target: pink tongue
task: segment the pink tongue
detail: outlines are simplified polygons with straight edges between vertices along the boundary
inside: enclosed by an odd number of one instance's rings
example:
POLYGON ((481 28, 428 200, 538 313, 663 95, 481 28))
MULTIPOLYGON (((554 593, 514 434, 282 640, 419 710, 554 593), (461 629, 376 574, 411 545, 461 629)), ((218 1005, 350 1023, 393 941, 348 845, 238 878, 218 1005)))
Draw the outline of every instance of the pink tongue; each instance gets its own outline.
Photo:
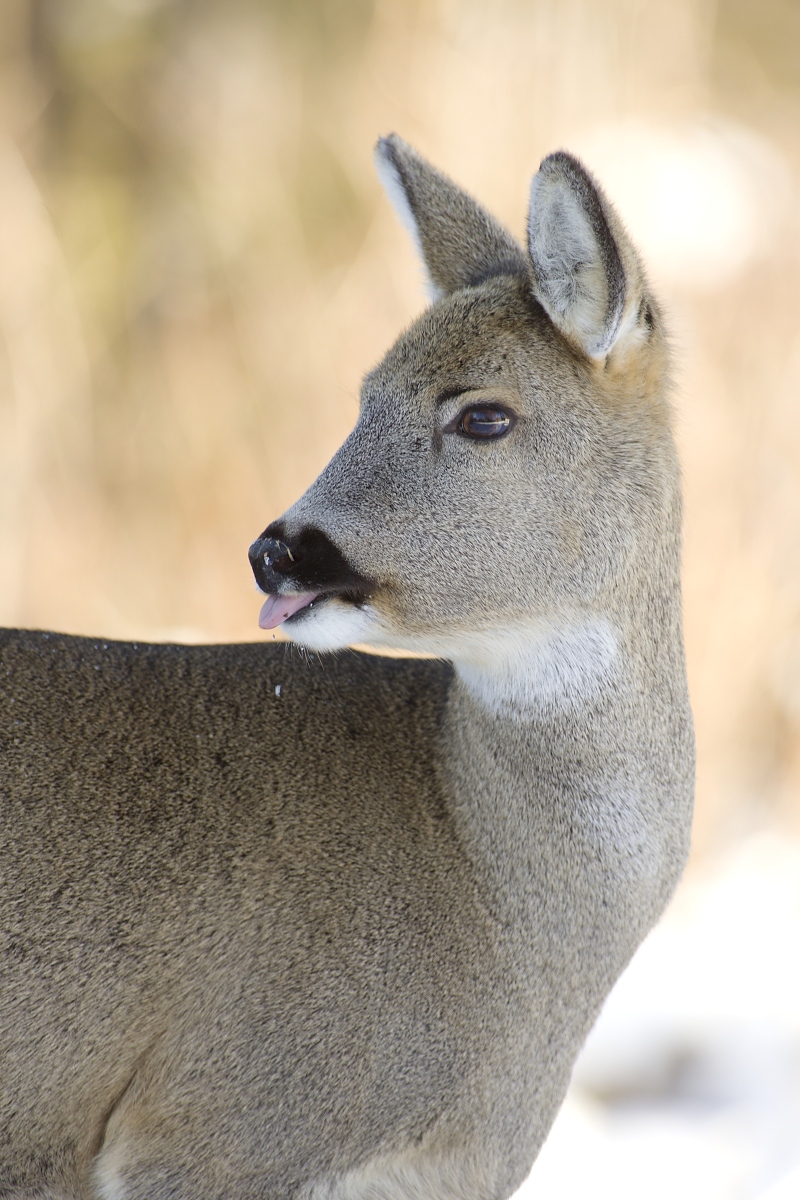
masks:
POLYGON ((259 627, 266 630, 276 628, 291 616, 315 600, 319 593, 300 593, 295 595, 285 596, 273 594, 268 596, 262 607, 259 618, 259 627))

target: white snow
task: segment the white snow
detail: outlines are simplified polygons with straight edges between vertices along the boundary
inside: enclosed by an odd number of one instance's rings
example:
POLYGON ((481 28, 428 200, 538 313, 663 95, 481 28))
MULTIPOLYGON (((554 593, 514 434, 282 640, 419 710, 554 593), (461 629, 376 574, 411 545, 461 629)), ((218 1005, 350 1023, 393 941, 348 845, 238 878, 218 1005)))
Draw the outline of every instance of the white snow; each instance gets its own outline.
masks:
POLYGON ((800 1200, 800 842, 764 832, 735 848, 710 868, 694 870, 613 991, 575 1068, 571 1091, 529 1179, 518 1192, 516 1200, 668 1200, 800 1200))

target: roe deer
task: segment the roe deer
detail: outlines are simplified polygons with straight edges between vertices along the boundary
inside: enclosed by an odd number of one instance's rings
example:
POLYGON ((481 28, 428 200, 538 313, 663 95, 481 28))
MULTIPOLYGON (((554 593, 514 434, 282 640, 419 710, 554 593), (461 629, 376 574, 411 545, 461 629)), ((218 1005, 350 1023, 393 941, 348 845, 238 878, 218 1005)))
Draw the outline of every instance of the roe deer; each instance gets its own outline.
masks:
POLYGON ((687 853, 693 786, 693 737, 681 642, 679 476, 671 431, 666 333, 634 251, 612 207, 579 162, 562 151, 546 158, 532 183, 526 252, 469 196, 394 135, 378 143, 379 171, 421 250, 434 301, 365 379, 359 422, 318 480, 250 549, 266 630, 278 625, 313 653, 361 644, 426 652, 432 660, 354 654, 299 661, 279 645, 180 646, 117 644, 23 630, 2 633, 0 1109, 0 1194, 19 1200, 413 1200, 502 1200, 524 1180, 564 1097, 574 1059, 610 988, 671 895, 687 853))

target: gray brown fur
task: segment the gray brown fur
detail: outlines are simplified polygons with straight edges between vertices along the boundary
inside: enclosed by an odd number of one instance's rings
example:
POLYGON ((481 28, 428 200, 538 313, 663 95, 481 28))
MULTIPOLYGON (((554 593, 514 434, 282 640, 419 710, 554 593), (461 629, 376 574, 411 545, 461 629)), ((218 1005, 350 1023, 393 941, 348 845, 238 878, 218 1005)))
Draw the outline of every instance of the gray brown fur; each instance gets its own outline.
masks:
POLYGON ((378 151, 411 212, 438 299, 365 381, 360 423, 320 477, 281 521, 281 536, 297 547, 313 526, 371 588, 361 597, 332 591, 287 622, 287 632, 314 651, 360 641, 434 651, 451 662, 389 659, 346 651, 308 659, 283 646, 138 646, 22 631, 0 633, 0 1195, 19 1200, 256 1200, 504 1200, 524 1178, 562 1101, 574 1058, 610 987, 667 902, 686 858, 693 791, 693 741, 680 635, 680 489, 669 420, 666 341, 657 309, 615 213, 574 159, 546 159, 548 219, 531 222, 530 258, 471 200, 395 137, 378 151), (452 431, 453 389, 516 414, 510 434, 484 445, 452 431), (609 245, 588 262, 573 255, 599 212, 609 245), (596 215, 582 209, 584 180, 596 215), (563 266, 576 275, 570 301, 563 266))

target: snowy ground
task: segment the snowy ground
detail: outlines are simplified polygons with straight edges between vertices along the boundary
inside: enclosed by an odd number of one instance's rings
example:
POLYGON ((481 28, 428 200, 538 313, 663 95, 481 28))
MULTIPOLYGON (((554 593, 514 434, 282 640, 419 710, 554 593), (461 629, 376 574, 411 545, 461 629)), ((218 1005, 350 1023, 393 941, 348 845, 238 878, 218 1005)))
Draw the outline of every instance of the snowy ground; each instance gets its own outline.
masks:
POLYGON ((739 846, 715 866, 684 883, 664 919, 646 941, 612 993, 577 1065, 568 1099, 529 1178, 516 1195, 518 1200, 800 1200, 800 844, 764 833, 739 846))

